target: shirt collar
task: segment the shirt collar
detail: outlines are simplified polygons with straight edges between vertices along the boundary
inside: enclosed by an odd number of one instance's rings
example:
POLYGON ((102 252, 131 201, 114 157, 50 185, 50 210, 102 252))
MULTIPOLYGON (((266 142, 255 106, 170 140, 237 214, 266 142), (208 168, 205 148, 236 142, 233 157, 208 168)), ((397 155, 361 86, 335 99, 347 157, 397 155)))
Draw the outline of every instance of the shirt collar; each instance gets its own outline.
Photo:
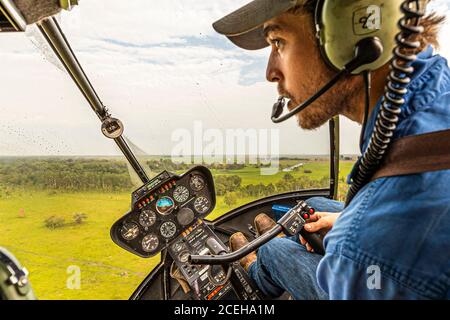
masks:
MULTIPOLYGON (((407 95, 411 95, 416 89, 418 80, 430 67, 436 61, 435 56, 433 56, 433 48, 430 44, 426 49, 419 53, 415 61, 410 64, 414 69, 414 73, 410 76, 411 82, 408 87, 408 91, 407 95)), ((384 99, 383 97, 380 97, 374 109, 372 110, 368 120, 364 134, 364 147, 363 145, 364 150, 367 148, 371 135, 374 129, 377 116, 382 103, 384 99)))

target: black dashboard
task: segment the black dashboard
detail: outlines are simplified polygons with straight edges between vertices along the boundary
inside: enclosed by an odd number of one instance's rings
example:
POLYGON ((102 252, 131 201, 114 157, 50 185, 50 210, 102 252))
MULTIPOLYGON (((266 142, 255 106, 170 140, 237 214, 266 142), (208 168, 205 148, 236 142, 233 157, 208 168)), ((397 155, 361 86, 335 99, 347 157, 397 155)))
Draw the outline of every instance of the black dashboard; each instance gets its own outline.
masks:
POLYGON ((199 166, 192 169, 180 176, 165 171, 140 188, 132 193, 132 200, 131 211, 127 213, 114 224, 111 229, 111 238, 117 245, 141 257, 147 258, 155 255, 167 247, 179 236, 190 231, 199 220, 207 216, 214 209, 216 202, 214 186, 212 175, 207 168, 199 166))

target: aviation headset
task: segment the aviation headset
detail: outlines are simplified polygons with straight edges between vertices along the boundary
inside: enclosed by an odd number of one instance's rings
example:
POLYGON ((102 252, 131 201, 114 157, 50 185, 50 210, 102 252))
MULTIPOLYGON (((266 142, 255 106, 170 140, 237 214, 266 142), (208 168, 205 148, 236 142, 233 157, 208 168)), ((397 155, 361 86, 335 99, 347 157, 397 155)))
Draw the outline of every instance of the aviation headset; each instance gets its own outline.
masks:
POLYGON ((359 161, 347 198, 347 206, 355 195, 370 179, 379 166, 389 146, 398 122, 398 116, 404 103, 404 99, 413 69, 410 65, 416 58, 414 51, 420 47, 420 42, 411 39, 422 32, 423 28, 419 25, 420 19, 424 14, 423 10, 428 0, 317 0, 314 18, 316 30, 316 34, 322 57, 328 65, 337 71, 336 75, 315 94, 286 114, 282 116, 283 110, 287 105, 286 97, 280 97, 273 107, 271 119, 275 123, 283 122, 308 107, 346 75, 363 75, 365 82, 365 90, 366 96, 364 121, 360 141, 361 152, 363 152, 362 143, 366 125, 370 103, 370 91, 371 81, 370 72, 378 69, 391 60, 391 69, 385 91, 384 99, 377 118, 375 128, 367 148, 359 161))
MULTIPOLYGON (((325 61, 335 69, 339 71, 343 70, 348 63, 355 58, 355 50, 359 45, 361 41, 369 39, 378 39, 381 50, 376 52, 373 57, 374 62, 364 65, 364 70, 375 70, 387 63, 391 57, 391 53, 395 45, 395 36, 398 31, 397 23, 401 17, 400 5, 403 0, 317 0, 315 15, 316 36, 318 40, 322 55, 325 61)), ((352 71, 353 75, 362 72, 362 67, 352 71)), ((370 50, 370 46, 362 49, 370 50)))

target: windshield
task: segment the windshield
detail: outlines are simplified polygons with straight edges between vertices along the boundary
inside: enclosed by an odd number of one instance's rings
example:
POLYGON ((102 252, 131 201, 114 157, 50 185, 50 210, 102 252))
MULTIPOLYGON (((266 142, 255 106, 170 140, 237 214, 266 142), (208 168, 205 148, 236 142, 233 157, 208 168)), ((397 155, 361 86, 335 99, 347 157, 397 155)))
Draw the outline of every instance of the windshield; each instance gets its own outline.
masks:
MULTIPOLYGON (((218 1, 108 1, 92 0, 83 2, 71 12, 62 14, 58 19, 79 60, 101 99, 113 115, 124 122, 126 139, 150 177, 166 170, 180 174, 195 165, 206 165, 212 172, 216 183, 217 206, 208 219, 213 219, 243 204, 275 194, 305 189, 329 188, 330 136, 328 125, 311 132, 300 130, 294 119, 278 126, 270 122, 270 113, 277 96, 275 85, 265 81, 265 69, 269 50, 249 52, 238 49, 214 32, 210 24, 225 13, 243 4, 248 0, 218 1)), ((1 54, 0 60, 1 118, 0 125, 0 245, 12 251, 29 270, 31 282, 39 299, 127 299, 139 284, 158 262, 160 258, 142 259, 122 250, 111 241, 109 231, 112 224, 130 209, 130 193, 141 184, 113 142, 102 135, 99 122, 79 91, 47 46, 34 26, 24 34, 2 34, 0 38, 1 54)), ((341 123, 341 164, 340 181, 342 185, 358 154, 358 126, 343 119, 341 123)))

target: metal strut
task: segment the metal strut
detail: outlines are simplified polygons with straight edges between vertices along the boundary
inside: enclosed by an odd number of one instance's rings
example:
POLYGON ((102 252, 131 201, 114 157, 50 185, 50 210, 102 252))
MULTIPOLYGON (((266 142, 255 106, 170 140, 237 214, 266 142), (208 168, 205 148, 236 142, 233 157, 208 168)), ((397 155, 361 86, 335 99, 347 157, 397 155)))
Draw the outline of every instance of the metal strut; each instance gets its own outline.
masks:
POLYGON ((143 168, 122 136, 123 127, 120 121, 111 117, 106 107, 104 106, 85 73, 71 48, 58 23, 54 17, 50 17, 37 23, 39 29, 55 53, 90 105, 93 110, 102 122, 102 130, 106 136, 114 140, 138 176, 144 184, 150 181, 143 168), (110 133, 108 129, 112 129, 110 133))

